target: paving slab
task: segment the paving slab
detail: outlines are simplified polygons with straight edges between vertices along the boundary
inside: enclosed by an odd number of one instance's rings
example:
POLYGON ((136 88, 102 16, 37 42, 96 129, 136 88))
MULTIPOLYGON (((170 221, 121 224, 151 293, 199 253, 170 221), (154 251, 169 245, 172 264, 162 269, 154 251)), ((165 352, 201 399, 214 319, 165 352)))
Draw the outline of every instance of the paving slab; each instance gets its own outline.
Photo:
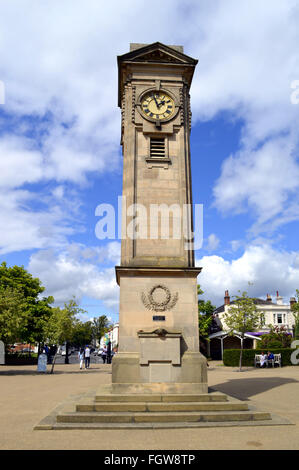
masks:
POLYGON ((111 366, 98 364, 92 366, 90 370, 79 370, 79 365, 56 365, 54 374, 38 374, 35 366, 0 366, 0 449, 80 449, 127 450, 150 449, 154 450, 173 449, 195 450, 234 449, 278 449, 299 450, 299 367, 286 367, 271 369, 244 368, 243 372, 238 372, 236 368, 227 368, 216 362, 212 362, 207 373, 211 392, 228 394, 238 400, 249 402, 252 409, 271 413, 272 421, 262 425, 247 426, 244 422, 241 428, 238 423, 231 422, 215 428, 213 423, 189 423, 188 429, 180 424, 170 423, 140 423, 138 428, 130 429, 124 429, 120 424, 106 426, 102 429, 98 428, 99 423, 89 424, 82 441, 82 431, 75 427, 65 432, 64 423, 59 423, 60 430, 32 430, 45 416, 49 417, 52 411, 65 408, 71 397, 74 405, 82 395, 92 398, 100 386, 106 384, 108 388, 111 381, 111 366), (294 424, 286 427, 286 422, 294 424))

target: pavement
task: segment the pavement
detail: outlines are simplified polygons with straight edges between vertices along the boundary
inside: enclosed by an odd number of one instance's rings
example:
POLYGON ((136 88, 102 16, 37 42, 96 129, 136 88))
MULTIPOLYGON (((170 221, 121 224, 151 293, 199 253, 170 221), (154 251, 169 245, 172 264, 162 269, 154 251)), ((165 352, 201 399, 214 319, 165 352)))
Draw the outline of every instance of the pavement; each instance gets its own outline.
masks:
POLYGON ((33 429, 36 424, 56 407, 71 396, 78 395, 97 389, 99 385, 111 383, 111 365, 97 363, 93 363, 88 370, 79 370, 79 364, 56 364, 53 374, 37 373, 36 366, 0 366, 0 449, 53 450, 65 449, 128 450, 253 450, 299 450, 299 367, 293 366, 271 369, 257 369, 244 367, 242 373, 231 367, 224 367, 221 362, 213 361, 208 369, 208 380, 211 391, 219 391, 241 400, 248 400, 259 411, 268 411, 291 421, 294 425, 276 426, 257 426, 230 428, 177 429, 133 430, 106 430, 38 431, 33 429))

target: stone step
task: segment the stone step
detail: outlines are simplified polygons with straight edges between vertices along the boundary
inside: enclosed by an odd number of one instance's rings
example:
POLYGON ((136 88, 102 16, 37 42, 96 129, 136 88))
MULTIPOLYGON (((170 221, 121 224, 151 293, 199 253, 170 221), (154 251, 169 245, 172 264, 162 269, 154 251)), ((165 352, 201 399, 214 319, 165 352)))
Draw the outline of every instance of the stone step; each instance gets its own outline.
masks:
POLYGON ((248 411, 248 404, 241 402, 162 402, 100 402, 102 403, 91 401, 84 401, 76 405, 76 412, 116 412, 120 411, 129 412, 148 412, 171 411, 175 412, 196 411, 248 411))
POLYGON ((70 412, 62 413, 57 415, 57 423, 156 423, 167 422, 171 423, 182 422, 215 422, 248 421, 271 420, 270 413, 251 411, 233 411, 211 412, 205 411, 207 412, 149 412, 145 413, 123 412, 70 412))
POLYGON ((126 430, 130 429, 134 430, 139 429, 175 429, 198 428, 208 428, 231 427, 262 426, 267 426, 288 425, 292 423, 281 420, 268 419, 266 420, 235 421, 211 422, 204 421, 192 422, 173 422, 169 423, 165 422, 147 423, 108 423, 75 423, 71 422, 63 423, 65 422, 54 423, 50 425, 46 425, 40 424, 35 427, 36 430, 115 430, 126 430))
POLYGON ((110 393, 104 394, 98 394, 94 397, 96 402, 147 402, 145 403, 154 402, 215 402, 225 402, 228 400, 226 395, 218 392, 217 393, 197 394, 132 394, 128 395, 124 394, 114 394, 110 393))

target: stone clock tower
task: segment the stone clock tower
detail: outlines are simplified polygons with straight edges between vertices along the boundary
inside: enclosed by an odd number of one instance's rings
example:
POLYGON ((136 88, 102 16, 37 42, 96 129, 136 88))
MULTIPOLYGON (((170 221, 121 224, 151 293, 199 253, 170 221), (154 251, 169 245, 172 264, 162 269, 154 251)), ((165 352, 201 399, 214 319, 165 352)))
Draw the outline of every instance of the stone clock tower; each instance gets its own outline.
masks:
POLYGON ((202 269, 194 267, 194 255, 192 241, 192 202, 190 156, 190 141, 191 119, 189 90, 197 60, 185 55, 181 46, 167 46, 158 42, 149 45, 131 44, 130 52, 118 57, 119 81, 119 104, 122 113, 121 128, 121 143, 123 150, 123 191, 121 265, 116 267, 116 277, 120 288, 119 335, 119 353, 113 358, 112 371, 112 393, 207 393, 206 361, 199 351, 197 295, 197 276, 202 269))
MULTIPOLYGON (((183 211, 192 205, 190 159, 190 134, 191 118, 189 90, 197 61, 185 55, 181 46, 167 46, 157 42, 149 45, 131 44, 130 52, 118 57, 119 77, 119 103, 122 113, 121 142, 123 149, 123 188, 121 265, 116 267, 116 275, 120 290, 119 333, 119 351, 112 359, 112 384, 101 383, 97 391, 90 391, 75 402, 73 397, 55 409, 36 426, 36 430, 63 429, 160 429, 211 426, 246 425, 270 425, 271 414, 249 409, 247 404, 217 392, 208 393, 206 359, 199 353, 197 287, 197 276, 202 268, 195 268, 192 240, 192 211, 183 211)), ((280 419, 272 424, 290 424, 280 419)))

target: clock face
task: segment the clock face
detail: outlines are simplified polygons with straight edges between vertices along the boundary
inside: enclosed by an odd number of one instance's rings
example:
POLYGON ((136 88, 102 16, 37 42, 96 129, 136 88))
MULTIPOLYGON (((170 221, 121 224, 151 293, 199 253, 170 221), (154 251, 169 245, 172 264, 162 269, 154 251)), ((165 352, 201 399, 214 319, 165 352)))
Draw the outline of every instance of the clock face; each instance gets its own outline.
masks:
POLYGON ((143 115, 152 120, 158 120, 162 121, 170 118, 174 115, 175 109, 175 105, 174 101, 168 94, 163 91, 153 90, 146 93, 143 97, 141 101, 141 108, 143 115))

